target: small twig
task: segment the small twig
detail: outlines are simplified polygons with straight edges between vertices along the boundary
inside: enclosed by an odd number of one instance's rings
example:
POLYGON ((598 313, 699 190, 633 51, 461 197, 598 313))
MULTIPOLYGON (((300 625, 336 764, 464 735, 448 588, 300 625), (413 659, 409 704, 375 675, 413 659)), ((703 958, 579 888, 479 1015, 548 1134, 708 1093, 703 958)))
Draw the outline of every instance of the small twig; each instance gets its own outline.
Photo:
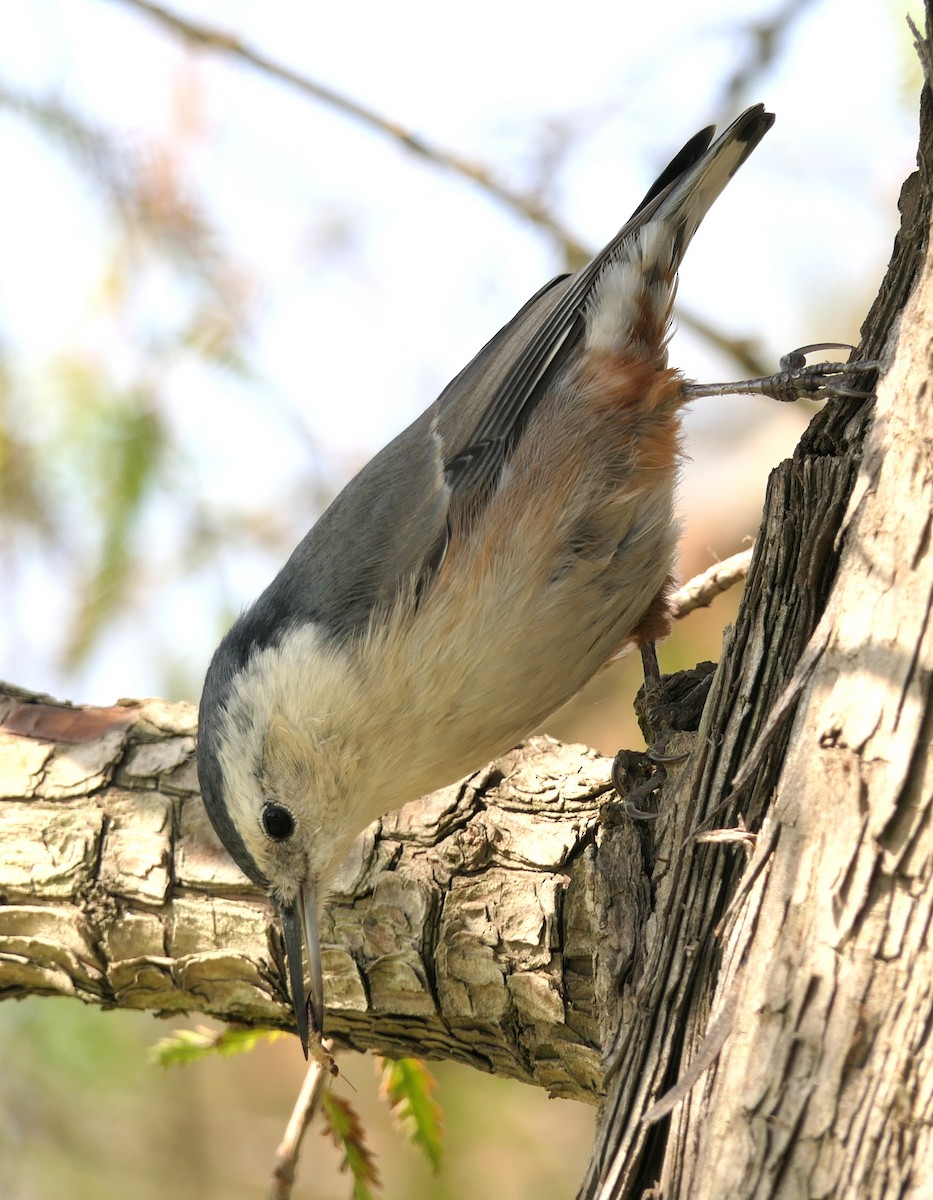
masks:
POLYGON ((686 310, 679 303, 676 307, 676 321, 682 327, 689 328, 720 351, 733 357, 739 366, 741 372, 751 377, 769 374, 769 369, 758 339, 738 336, 728 336, 693 311, 686 310))
POLYGON ((270 1191, 268 1200, 290 1200, 296 1174, 299 1152, 304 1135, 318 1108, 323 1091, 334 1071, 334 1064, 329 1052, 331 1043, 327 1043, 320 1054, 313 1053, 302 1085, 282 1140, 277 1148, 270 1191))
POLYGON ((728 844, 741 843, 751 855, 756 843, 756 834, 739 827, 729 829, 719 829, 697 834, 695 838, 696 843, 728 844))
POLYGON ((914 41, 914 47, 920 61, 925 81, 928 87, 933 88, 933 50, 928 40, 920 32, 908 13, 906 20, 914 41))
POLYGON ((747 829, 743 814, 738 813, 735 827, 718 829, 697 833, 693 839, 698 843, 725 844, 741 843, 750 857, 756 845, 757 839, 757 834, 747 829))
POLYGON ((687 582, 672 595, 671 602, 674 618, 679 619, 696 609, 707 606, 720 594, 747 577, 754 547, 750 547, 716 564, 687 582))

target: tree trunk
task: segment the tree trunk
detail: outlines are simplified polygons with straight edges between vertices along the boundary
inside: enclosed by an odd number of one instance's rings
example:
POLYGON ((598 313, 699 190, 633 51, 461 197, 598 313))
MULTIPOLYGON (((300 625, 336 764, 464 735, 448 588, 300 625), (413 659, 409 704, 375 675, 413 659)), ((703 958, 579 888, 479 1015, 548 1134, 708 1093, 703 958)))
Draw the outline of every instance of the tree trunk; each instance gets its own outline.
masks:
MULTIPOLYGON (((917 1197, 933 1195, 931 1024, 933 1020, 933 766, 931 762, 933 411, 927 389, 933 350, 933 264, 928 263, 933 135, 929 86, 923 93, 919 171, 903 186, 902 223, 889 271, 863 331, 862 356, 884 361, 876 404, 836 400, 815 418, 793 458, 775 470, 742 610, 725 642, 698 734, 680 735, 690 757, 670 771, 656 823, 632 823, 611 800, 607 761, 584 749, 536 738, 462 784, 411 805, 368 830, 344 871, 322 927, 329 1027, 339 1044, 451 1058, 544 1086, 553 1093, 604 1104, 582 1197, 917 1197)), ((0 994, 64 993, 107 1006, 204 1011, 231 1021, 290 1026, 282 949, 273 915, 215 842, 196 792, 193 709, 154 701, 76 710, 8 687, 0 697, 0 994)))
MULTIPOLYGON (((931 741, 933 425, 929 380, 933 351, 933 265, 928 260, 933 132, 929 83, 923 90, 919 168, 901 190, 902 225, 885 281, 863 329, 861 357, 884 360, 876 405, 832 402, 815 418, 794 455, 773 473, 743 606, 724 646, 693 754, 662 799, 653 900, 638 974, 601 989, 608 1090, 582 1197, 895 1197, 933 1196, 931 1025, 933 1017, 933 857, 931 741), (697 841, 696 834, 732 829, 735 840, 697 841)), ((610 830, 598 839, 599 908, 609 905, 618 858, 610 830)))

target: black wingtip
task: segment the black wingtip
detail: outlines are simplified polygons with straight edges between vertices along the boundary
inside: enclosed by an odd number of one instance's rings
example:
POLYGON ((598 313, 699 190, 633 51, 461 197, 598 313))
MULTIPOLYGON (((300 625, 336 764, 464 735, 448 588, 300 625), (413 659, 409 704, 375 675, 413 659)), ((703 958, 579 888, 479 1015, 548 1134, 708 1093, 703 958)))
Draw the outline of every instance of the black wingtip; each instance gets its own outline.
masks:
POLYGON ((693 136, 671 160, 654 182, 632 215, 636 215, 672 183, 699 161, 712 142, 716 129, 715 125, 710 125, 693 136))
POLYGON ((766 111, 763 103, 758 103, 743 111, 733 124, 732 132, 738 140, 747 140, 752 137, 762 136, 774 124, 775 117, 773 113, 766 111))
POLYGON ((733 140, 744 144, 745 150, 732 172, 742 165, 774 123, 776 114, 766 111, 762 103, 746 109, 723 136, 730 136, 733 140))
MULTIPOLYGON (((712 144, 716 129, 716 125, 709 125, 690 138, 672 159, 653 183, 633 214, 633 218, 660 194, 701 160, 712 144)), ((723 134, 722 138, 744 144, 745 149, 735 168, 741 165, 774 123, 775 115, 766 111, 763 104, 759 103, 744 111, 723 134)))

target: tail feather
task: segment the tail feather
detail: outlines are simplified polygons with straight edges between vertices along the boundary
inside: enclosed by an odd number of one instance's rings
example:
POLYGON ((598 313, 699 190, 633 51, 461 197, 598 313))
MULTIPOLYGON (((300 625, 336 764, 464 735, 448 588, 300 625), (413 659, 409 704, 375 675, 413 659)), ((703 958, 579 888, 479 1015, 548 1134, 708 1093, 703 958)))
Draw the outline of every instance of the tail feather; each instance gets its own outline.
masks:
POLYGON ((775 117, 758 104, 745 112, 710 146, 711 128, 702 131, 687 143, 654 183, 631 219, 593 262, 597 272, 586 307, 586 345, 591 350, 648 356, 662 366, 666 363, 667 332, 679 265, 703 218, 738 169, 771 126, 775 117))
POLYGON ((702 158, 712 142, 716 129, 715 125, 710 125, 693 136, 674 157, 652 184, 645 196, 631 215, 636 216, 654 199, 672 183, 682 176, 685 172, 702 158))
POLYGON ((540 401, 548 394, 549 380, 583 348, 636 357, 658 367, 666 366, 666 344, 677 269, 689 241, 715 197, 769 129, 774 117, 757 104, 741 115, 711 146, 712 127, 694 136, 663 171, 627 223, 585 267, 570 276, 559 277, 530 300, 511 323, 496 335, 443 392, 438 403, 439 432, 444 446, 444 463, 457 463, 456 478, 461 495, 473 497, 498 471, 540 401))

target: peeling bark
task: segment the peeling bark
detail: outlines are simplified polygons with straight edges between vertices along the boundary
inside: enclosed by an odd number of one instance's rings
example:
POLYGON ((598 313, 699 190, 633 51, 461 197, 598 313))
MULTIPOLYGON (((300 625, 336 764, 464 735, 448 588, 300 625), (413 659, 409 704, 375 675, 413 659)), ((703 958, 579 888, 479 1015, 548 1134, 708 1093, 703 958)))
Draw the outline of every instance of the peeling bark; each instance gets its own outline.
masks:
MULTIPOLYGON (((608 778, 608 763, 592 751, 538 737, 463 783, 414 803, 372 827, 353 849, 322 922, 329 1033, 339 1044, 389 1053, 451 1058, 545 1087, 553 1094, 596 1102, 602 1080, 594 982, 593 849, 608 778)), ((194 760, 196 710, 159 701, 125 702, 113 709, 75 709, 7 687, 0 694, 0 995, 65 994, 96 1004, 166 1012, 196 1010, 233 1022, 293 1027, 277 920, 262 895, 248 883, 217 842, 199 798, 194 760)))
MULTIPOLYGON (((928 86, 923 93, 919 169, 901 191, 902 226, 885 280, 863 330, 861 356, 885 361, 876 405, 831 402, 813 422, 794 455, 772 475, 750 575, 735 629, 728 631, 693 754, 662 797, 653 915, 645 929, 643 966, 637 976, 603 992, 610 1004, 600 1015, 607 1049, 607 1094, 581 1198, 636 1197, 928 1197, 933 1195, 933 1077, 929 1033, 933 1017, 933 851, 930 747, 933 658, 929 621, 933 584, 930 530, 933 494, 933 270, 928 259, 933 125, 928 86), (697 832, 748 828, 755 837, 698 843, 697 832)), ((616 858, 609 838, 599 848, 605 876, 616 858)))

